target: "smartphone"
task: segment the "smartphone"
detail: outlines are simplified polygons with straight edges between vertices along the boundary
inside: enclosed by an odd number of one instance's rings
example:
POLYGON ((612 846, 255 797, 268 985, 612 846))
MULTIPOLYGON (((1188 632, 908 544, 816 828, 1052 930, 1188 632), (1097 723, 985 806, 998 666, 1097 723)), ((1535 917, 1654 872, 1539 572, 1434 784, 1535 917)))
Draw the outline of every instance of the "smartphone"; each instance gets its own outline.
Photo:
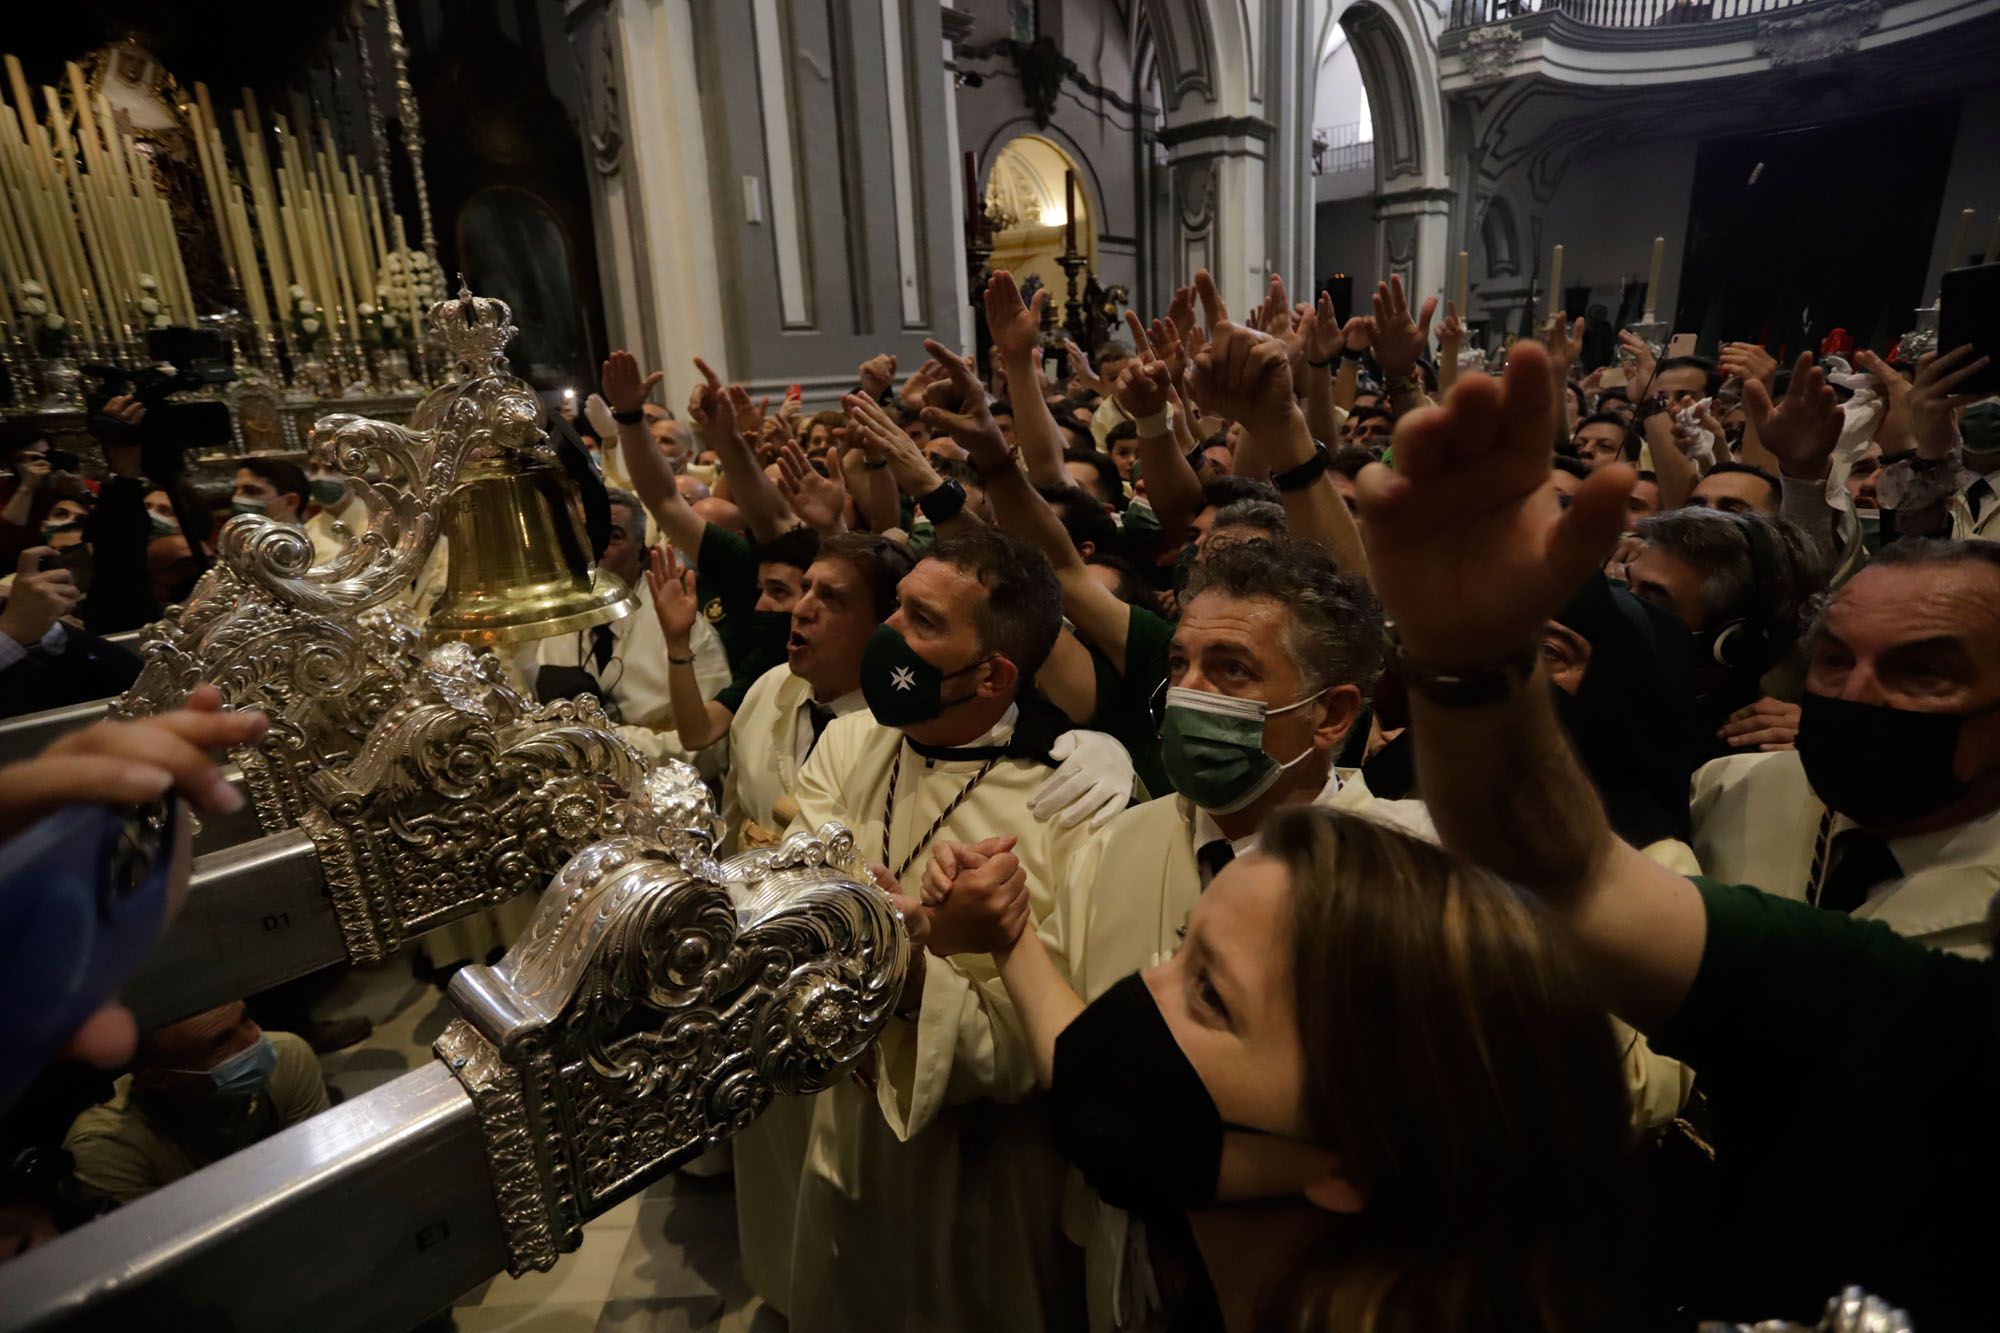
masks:
POLYGON ((69 451, 50 447, 43 456, 53 472, 78 472, 80 468, 80 461, 77 455, 69 451))
POLYGON ((177 800, 167 798, 135 808, 81 803, 61 808, 0 845, 0 1010, 9 1020, 0 1026, 0 1111, 27 1086, 92 1014, 114 997, 148 955, 165 922, 177 822, 183 817, 177 800))
POLYGON ((1938 351, 1940 355, 1970 343, 1974 350, 1970 361, 1984 355, 1993 359, 1991 365, 1955 386, 1955 394, 2000 394, 2000 261, 1950 270, 1942 276, 1939 303, 1938 351))
POLYGON ((1673 335, 1666 346, 1666 357, 1671 358, 1694 356, 1698 335, 1687 333, 1673 335))

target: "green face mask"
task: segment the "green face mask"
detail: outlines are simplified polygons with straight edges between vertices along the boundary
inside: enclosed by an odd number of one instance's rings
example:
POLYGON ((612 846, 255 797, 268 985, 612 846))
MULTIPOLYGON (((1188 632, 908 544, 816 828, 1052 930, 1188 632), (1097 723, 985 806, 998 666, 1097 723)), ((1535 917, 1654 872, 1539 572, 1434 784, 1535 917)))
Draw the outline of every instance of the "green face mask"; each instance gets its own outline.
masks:
POLYGON ((1859 534, 1861 543, 1864 549, 1872 551, 1878 547, 1881 527, 1881 511, 1877 509, 1865 508, 1857 506, 1855 511, 1859 524, 1859 534))
POLYGON ((1988 401, 1972 404, 1961 414, 1960 429, 1962 447, 1966 452, 1988 458, 2000 455, 2000 401, 1988 401))
POLYGON ((1211 813, 1226 814, 1244 808, 1271 788, 1283 773, 1313 754, 1312 745, 1282 764, 1263 750, 1265 720, 1303 707, 1321 696, 1317 692, 1275 710, 1260 701, 1174 686, 1167 691, 1165 713, 1161 728, 1161 759, 1175 790, 1211 813))
POLYGON ((941 692, 945 681, 976 669, 988 659, 983 658, 948 674, 919 656, 895 628, 885 623, 876 629, 865 648, 861 666, 862 692, 872 714, 881 725, 898 728, 933 720, 950 707, 966 702, 970 695, 946 702, 941 692))
POLYGON ((232 499, 231 508, 233 513, 238 515, 249 514, 268 516, 267 508, 264 504, 240 499, 232 499))
POLYGON ((44 542, 52 544, 56 536, 78 531, 82 526, 79 521, 71 521, 53 522, 45 524, 42 530, 42 538, 44 542))
POLYGON ((342 479, 334 477, 314 477, 309 480, 308 488, 310 501, 324 508, 330 508, 341 504, 347 493, 347 487, 342 479))
POLYGON ((175 535, 180 531, 177 524, 171 520, 163 518, 157 514, 149 512, 150 538, 156 538, 175 535))

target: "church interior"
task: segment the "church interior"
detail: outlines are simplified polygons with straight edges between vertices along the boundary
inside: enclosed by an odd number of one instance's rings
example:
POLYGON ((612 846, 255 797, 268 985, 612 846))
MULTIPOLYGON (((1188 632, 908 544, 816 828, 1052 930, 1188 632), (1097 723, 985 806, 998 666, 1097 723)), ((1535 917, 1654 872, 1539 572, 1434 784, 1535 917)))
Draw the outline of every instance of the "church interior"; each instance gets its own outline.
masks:
MULTIPOLYGON (((55 752, 89 728, 256 710, 268 721, 213 751, 222 794, 165 802, 130 882, 179 884, 165 899, 97 894, 74 920, 8 908, 0 872, 0 959, 99 941, 73 974, 65 1033, 104 1003, 128 1010, 124 1059, 0 1077, 0 1330, 169 1327, 580 1332, 1443 1327, 1354 1309, 1260 1323, 1222 1292, 1215 1319, 1182 1305, 1167 1255, 1196 1245, 1049 1146, 1069 1146, 1061 1083, 1103 991, 1069 936, 1076 1027, 1043 1050, 1014 985, 1017 950, 947 954, 940 906, 1019 858, 1030 937, 1074 857, 1026 770, 998 805, 1034 716, 1025 692, 989 731, 935 742, 964 679, 1015 689, 985 638, 1009 574, 929 576, 965 514, 1005 530, 1007 542, 1068 538, 1045 574, 1064 597, 1057 655, 1075 648, 1089 707, 1022 671, 1062 714, 1047 770, 1120 717, 1146 734, 1061 792, 1102 783, 1125 820, 1178 789, 1189 828, 1223 827, 1234 799, 1204 800, 1228 761, 1222 740, 1175 768, 1194 662, 1173 627, 1229 574, 1169 512, 1174 482, 1204 534, 1240 520, 1336 534, 1321 542, 1343 573, 1377 569, 1394 465, 1416 451, 1405 383, 1424 403, 1503 369, 1518 345, 1575 365, 1556 469, 1606 420, 1639 490, 1677 485, 1662 443, 1629 424, 1642 368, 1705 365, 1719 388, 1673 428, 1771 488, 1770 515, 1797 481, 1781 448, 1733 463, 1742 346, 1777 368, 1761 411, 1834 359, 1848 407, 1874 348, 1923 392, 1929 352, 1991 339, 2000 296, 2000 0, 73 0, 0 18, 0 430, 8 604, 29 607, 50 570, 75 643, 110 646, 1 703, 0 764, 55 752), (1227 346, 1291 348, 1277 439, 1263 450, 1253 393, 1189 403, 1227 346), (926 600, 990 597, 969 622, 982 654, 968 667, 925 647, 926 600), (844 596, 876 603, 850 644, 860 680, 806 694, 844 596), (1055 439, 1030 522, 1006 507, 1037 439, 1055 439), (179 1081, 245 1093, 194 1125, 179 1081), (883 785, 850 710, 899 739, 883 785), (1389 365, 1386 328, 1414 323, 1421 365, 1389 365), (1085 607, 1098 580, 1120 596, 1109 644, 1085 607), (782 743, 742 732, 785 693, 782 743), (847 745, 856 769, 816 786, 825 748, 847 745), (955 429, 993 428, 995 466, 955 429)), ((1353 745, 1317 737, 1302 801, 1326 803, 1403 722, 1363 681, 1353 745)), ((1836 548, 1891 512, 1860 476, 1898 456, 1882 437, 1836 453, 1836 548)), ((1245 790, 1292 789, 1297 758, 1255 749, 1289 723, 1277 696, 1254 712, 1245 790)), ((1908 1328, 1749 1308, 1705 1327, 1908 1328)), ((1373 664, 1405 662, 1404 617, 1384 583, 1373 664)), ((54 650, 0 618, 0 666, 54 650)), ((1158 1125, 1130 1132, 1172 1161, 1164 1084, 1158 1125)), ((1953 399, 1968 458, 1980 408, 1953 399)))

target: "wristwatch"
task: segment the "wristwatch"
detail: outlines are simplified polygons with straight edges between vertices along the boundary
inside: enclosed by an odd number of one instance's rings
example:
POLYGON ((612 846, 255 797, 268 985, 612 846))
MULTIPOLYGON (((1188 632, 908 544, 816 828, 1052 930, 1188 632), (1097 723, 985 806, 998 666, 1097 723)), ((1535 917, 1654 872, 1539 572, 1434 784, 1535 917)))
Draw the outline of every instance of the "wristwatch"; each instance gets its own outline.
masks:
POLYGON ((1314 440, 1314 454, 1308 459, 1285 470, 1271 473, 1268 480, 1280 493, 1299 490, 1318 480, 1328 469, 1330 456, 1327 446, 1322 442, 1314 440))
POLYGON ((1515 656, 1495 663, 1448 672, 1432 671, 1412 661, 1405 653, 1399 636, 1391 625, 1390 634, 1399 670, 1407 688, 1431 703, 1450 708, 1467 708, 1487 706, 1507 700, 1533 678, 1540 660, 1539 647, 1530 648, 1515 656))
POLYGON ((1339 355, 1339 360, 1360 362, 1365 359, 1366 353, 1365 349, 1358 350, 1347 347, 1343 342, 1339 355))
POLYGON ((962 484, 954 478, 947 478, 936 488, 916 500, 917 507, 933 525, 940 525, 959 514, 968 500, 962 484))
POLYGON ((615 410, 611 413, 613 421, 622 424, 638 424, 645 419, 643 408, 626 411, 615 410))
POLYGON ((1421 393, 1424 389, 1423 379, 1413 370, 1403 375, 1389 380, 1385 384, 1386 391, 1392 399, 1401 394, 1421 393))

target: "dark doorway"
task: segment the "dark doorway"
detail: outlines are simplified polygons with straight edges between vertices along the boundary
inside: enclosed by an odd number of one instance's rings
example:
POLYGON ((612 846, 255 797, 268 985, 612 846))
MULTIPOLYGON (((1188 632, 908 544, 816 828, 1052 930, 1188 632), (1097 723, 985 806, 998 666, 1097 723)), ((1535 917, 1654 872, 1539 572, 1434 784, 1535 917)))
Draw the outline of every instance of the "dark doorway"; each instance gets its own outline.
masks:
POLYGON ((1886 347, 1911 326, 1926 272, 1960 108, 1954 102, 1778 132, 1705 141, 1698 153, 1674 330, 1700 332, 1700 351, 1709 355, 1723 341, 1752 340, 1793 355, 1820 342, 1833 328, 1845 328, 1861 346, 1886 347))

